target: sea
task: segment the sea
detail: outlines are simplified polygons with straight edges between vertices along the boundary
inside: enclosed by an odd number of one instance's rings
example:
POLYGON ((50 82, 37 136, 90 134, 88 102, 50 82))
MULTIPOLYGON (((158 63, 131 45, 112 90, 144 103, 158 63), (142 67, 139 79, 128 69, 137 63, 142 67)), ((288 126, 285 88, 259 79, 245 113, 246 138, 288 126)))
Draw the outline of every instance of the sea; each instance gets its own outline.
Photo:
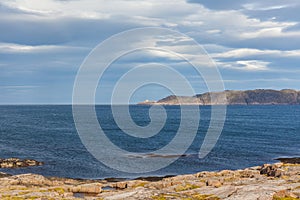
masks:
MULTIPOLYGON (((140 177, 164 176, 184 174, 190 174, 202 171, 213 171, 227 169, 241 169, 266 163, 274 163, 276 158, 285 157, 295 157, 300 156, 300 105, 259 105, 243 106, 237 105, 227 106, 226 119, 222 132, 216 144, 209 154, 203 158, 199 158, 198 154, 211 120, 211 106, 200 106, 200 116, 199 127, 193 142, 183 155, 171 164, 161 169, 145 173, 134 173, 122 172, 111 168, 95 158, 82 143, 76 129, 72 113, 72 105, 2 105, 0 109, 0 158, 6 158, 15 157, 25 159, 34 159, 45 163, 41 166, 13 169, 0 169, 1 172, 12 174, 34 173, 47 176, 89 179, 119 178, 132 179, 140 177)), ((96 105, 96 110, 99 123, 107 136, 115 145, 130 152, 145 153, 164 147, 174 138, 180 125, 181 115, 180 106, 164 106, 167 116, 165 124, 157 134, 148 138, 138 138, 124 133, 116 123, 110 105, 96 105)), ((129 109, 131 117, 138 125, 145 126, 150 123, 149 110, 151 106, 145 105, 131 105, 129 109)), ((195 116, 191 115, 191 119, 195 116)))

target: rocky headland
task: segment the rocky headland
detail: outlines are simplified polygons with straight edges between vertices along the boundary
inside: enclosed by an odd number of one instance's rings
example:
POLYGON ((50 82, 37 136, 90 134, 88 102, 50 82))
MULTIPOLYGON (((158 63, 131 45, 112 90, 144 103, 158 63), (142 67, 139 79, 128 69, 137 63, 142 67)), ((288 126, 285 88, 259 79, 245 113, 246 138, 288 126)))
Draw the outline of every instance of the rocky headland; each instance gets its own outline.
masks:
POLYGON ((193 96, 178 96, 172 95, 157 101, 151 101, 147 100, 138 104, 143 105, 300 105, 300 91, 289 89, 280 90, 262 89, 255 89, 257 90, 236 91, 232 90, 228 90, 221 92, 211 92, 200 94, 193 96))
POLYGON ((266 164, 262 166, 252 167, 241 170, 225 170, 217 172, 200 172, 196 174, 167 177, 160 180, 150 179, 124 180, 117 182, 110 180, 79 180, 63 178, 48 178, 40 175, 32 174, 25 174, 12 176, 3 174, 0 179, 0 199, 39 199, 43 200, 50 199, 105 199, 109 200, 126 199, 152 199, 156 200, 175 199, 198 200, 216 200, 220 199, 233 200, 252 200, 256 199, 263 200, 295 200, 300 198, 300 169, 299 158, 293 158, 290 163, 288 159, 284 157, 284 163, 266 164))

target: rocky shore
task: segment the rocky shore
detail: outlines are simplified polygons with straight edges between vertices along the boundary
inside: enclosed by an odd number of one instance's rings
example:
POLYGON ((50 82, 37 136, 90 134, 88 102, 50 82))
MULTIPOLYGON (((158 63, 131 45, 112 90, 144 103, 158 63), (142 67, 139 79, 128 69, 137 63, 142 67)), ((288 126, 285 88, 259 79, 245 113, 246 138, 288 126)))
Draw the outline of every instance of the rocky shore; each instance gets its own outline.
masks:
POLYGON ((294 200, 300 198, 300 164, 296 162, 292 164, 285 160, 285 163, 267 164, 261 166, 248 168, 241 170, 225 170, 217 172, 200 172, 196 174, 163 178, 162 180, 135 180, 116 182, 110 182, 110 180, 80 180, 61 178, 47 178, 40 175, 32 174, 27 174, 11 176, 0 173, 0 199, 8 200, 13 199, 75 199, 105 199, 109 200, 126 199, 152 199, 157 200, 174 199, 201 200, 205 199, 210 200, 226 199, 227 200, 252 200, 256 199, 263 200, 294 200))

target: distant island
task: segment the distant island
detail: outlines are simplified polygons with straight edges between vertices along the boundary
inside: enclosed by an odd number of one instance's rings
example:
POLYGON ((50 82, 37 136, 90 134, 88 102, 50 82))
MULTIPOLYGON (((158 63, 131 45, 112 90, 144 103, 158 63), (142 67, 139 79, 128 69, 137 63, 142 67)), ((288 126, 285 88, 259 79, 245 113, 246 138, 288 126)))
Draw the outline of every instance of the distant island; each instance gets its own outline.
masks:
POLYGON ((172 95, 157 101, 151 101, 147 100, 143 102, 137 103, 140 105, 295 105, 300 104, 300 92, 292 89, 275 90, 269 89, 256 89, 254 90, 239 91, 231 90, 227 90, 220 92, 209 92, 192 96, 178 96, 172 95))

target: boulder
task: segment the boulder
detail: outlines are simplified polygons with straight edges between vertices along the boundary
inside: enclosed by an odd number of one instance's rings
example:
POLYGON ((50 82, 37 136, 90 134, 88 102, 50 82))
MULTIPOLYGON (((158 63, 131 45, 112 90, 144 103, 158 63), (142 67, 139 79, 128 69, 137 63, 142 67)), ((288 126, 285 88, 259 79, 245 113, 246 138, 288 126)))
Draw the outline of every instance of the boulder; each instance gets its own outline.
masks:
POLYGON ((274 164, 275 165, 265 164, 261 167, 260 174, 265 175, 272 177, 277 177, 277 178, 282 176, 283 170, 279 169, 282 165, 274 164))
POLYGON ((84 184, 75 186, 70 188, 69 190, 74 193, 81 193, 94 194, 98 194, 102 192, 102 184, 100 183, 93 183, 89 184, 84 184))

